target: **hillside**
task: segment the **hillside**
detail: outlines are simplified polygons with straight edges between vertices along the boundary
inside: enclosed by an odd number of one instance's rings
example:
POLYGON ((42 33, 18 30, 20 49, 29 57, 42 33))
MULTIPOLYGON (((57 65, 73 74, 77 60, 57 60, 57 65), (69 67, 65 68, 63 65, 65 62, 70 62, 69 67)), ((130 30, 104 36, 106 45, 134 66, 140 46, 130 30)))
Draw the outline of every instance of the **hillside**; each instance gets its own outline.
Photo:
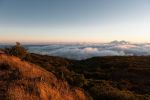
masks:
MULTIPOLYGON (((90 92, 90 93, 94 98, 98 99, 103 97, 108 100, 109 99, 103 96, 107 95, 109 97, 113 97, 116 99, 116 97, 120 95, 123 100, 150 100, 150 56, 116 56, 112 57, 96 57, 80 61, 76 61, 71 67, 71 69, 75 71, 77 73, 82 73, 89 82, 85 89, 90 92), (100 91, 101 92, 104 91, 101 95, 100 91), (103 88, 103 90, 100 89, 103 88), (114 92, 115 90, 115 94, 114 92)), ((111 98, 110 99, 109 100, 111 100, 111 98)))
POLYGON ((35 54, 31 54, 30 58, 31 56, 30 62, 37 64, 49 71, 54 73, 57 77, 62 78, 62 79, 67 81, 70 85, 75 86, 82 88, 89 93, 94 100, 149 100, 150 98, 150 56, 124 56, 104 57, 96 57, 84 60, 72 60, 59 57, 35 54), (63 77, 61 77, 62 75, 63 72, 63 77))
POLYGON ((73 87, 68 85, 67 82, 57 79, 54 74, 53 74, 34 64, 29 63, 24 61, 22 61, 18 58, 13 56, 1 55, 0 56, 0 100, 88 100, 88 99, 85 93, 81 89, 77 88, 73 88, 73 87))

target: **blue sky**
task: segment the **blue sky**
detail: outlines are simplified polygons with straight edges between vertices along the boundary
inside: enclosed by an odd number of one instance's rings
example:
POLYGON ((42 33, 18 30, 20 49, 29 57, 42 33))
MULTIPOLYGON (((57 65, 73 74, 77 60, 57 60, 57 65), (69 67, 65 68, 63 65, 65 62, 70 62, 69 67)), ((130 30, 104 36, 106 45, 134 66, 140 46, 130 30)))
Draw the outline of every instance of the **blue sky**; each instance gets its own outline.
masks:
POLYGON ((150 1, 148 0, 0 0, 0 42, 12 42, 16 41, 25 42, 106 42, 116 40, 123 40, 135 42, 150 42, 150 1))

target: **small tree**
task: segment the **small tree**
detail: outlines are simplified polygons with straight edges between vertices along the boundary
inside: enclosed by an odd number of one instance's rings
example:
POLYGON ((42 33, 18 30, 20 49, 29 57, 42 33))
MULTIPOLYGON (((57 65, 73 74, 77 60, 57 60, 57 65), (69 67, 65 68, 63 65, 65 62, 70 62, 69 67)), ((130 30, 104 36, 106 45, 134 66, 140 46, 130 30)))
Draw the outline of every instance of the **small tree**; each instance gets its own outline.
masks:
POLYGON ((24 46, 23 48, 19 42, 16 42, 16 45, 8 49, 7 48, 7 53, 11 55, 12 55, 22 58, 26 56, 28 53, 26 48, 25 50, 24 46))

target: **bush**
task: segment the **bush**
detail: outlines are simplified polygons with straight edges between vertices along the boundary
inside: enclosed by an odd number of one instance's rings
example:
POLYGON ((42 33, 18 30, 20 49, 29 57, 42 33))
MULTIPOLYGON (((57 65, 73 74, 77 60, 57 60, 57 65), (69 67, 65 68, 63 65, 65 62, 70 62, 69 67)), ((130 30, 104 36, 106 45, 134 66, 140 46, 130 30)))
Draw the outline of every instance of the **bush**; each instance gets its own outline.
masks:
POLYGON ((21 46, 22 45, 18 42, 16 42, 16 45, 10 48, 6 48, 5 50, 7 54, 16 56, 20 58, 22 58, 26 57, 28 53, 27 51, 28 50, 21 46))
POLYGON ((125 90, 120 90, 117 88, 113 87, 108 83, 110 82, 104 81, 100 81, 100 82, 96 84, 95 82, 94 86, 92 86, 89 90, 90 93, 94 99, 95 100, 138 100, 138 97, 137 99, 136 94, 132 93, 131 91, 125 90))
POLYGON ((82 87, 87 84, 87 80, 85 78, 83 74, 77 74, 73 76, 73 85, 78 87, 82 87))

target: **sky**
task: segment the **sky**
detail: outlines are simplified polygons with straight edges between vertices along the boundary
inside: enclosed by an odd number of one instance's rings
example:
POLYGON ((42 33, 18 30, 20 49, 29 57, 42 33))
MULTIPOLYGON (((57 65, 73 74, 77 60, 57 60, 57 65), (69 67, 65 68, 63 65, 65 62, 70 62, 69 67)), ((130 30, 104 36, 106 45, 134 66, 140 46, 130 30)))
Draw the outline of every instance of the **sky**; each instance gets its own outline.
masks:
POLYGON ((122 40, 134 42, 150 42, 150 0, 0 0, 0 42, 13 42, 17 41, 24 42, 107 42, 115 40, 122 40))

